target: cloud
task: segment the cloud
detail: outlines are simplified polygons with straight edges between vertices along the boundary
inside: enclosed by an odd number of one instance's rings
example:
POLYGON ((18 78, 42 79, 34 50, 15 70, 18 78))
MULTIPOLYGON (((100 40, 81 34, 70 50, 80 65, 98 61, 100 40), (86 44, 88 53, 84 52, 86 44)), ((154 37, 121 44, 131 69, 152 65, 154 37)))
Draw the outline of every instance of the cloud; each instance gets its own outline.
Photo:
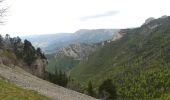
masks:
POLYGON ((100 18, 104 17, 113 16, 119 13, 119 11, 110 11, 108 12, 107 12, 95 15, 87 16, 85 16, 79 19, 82 21, 84 21, 92 19, 100 18))

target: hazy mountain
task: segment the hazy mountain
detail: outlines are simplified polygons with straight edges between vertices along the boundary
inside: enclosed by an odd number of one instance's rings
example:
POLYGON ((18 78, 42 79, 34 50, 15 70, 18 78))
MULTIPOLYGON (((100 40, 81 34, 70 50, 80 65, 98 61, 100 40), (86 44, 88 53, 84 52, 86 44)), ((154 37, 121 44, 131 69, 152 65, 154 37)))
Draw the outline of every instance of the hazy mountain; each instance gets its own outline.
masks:
POLYGON ((70 44, 79 43, 97 43, 103 41, 108 40, 112 38, 113 34, 119 31, 118 29, 97 29, 93 30, 83 29, 81 30, 80 30, 74 33, 63 33, 53 34, 41 35, 37 35, 22 37, 23 39, 27 39, 31 41, 32 42, 34 46, 42 48, 42 50, 46 52, 47 53, 55 53, 58 48, 61 48, 70 44))
POLYGON ((55 50, 56 48, 64 46, 68 43, 73 40, 72 38, 72 34, 70 33, 57 33, 59 34, 54 34, 40 35, 36 35, 21 37, 22 39, 26 39, 30 40, 35 47, 39 47, 42 48, 43 51, 48 52, 49 50, 49 52, 54 49, 55 50))

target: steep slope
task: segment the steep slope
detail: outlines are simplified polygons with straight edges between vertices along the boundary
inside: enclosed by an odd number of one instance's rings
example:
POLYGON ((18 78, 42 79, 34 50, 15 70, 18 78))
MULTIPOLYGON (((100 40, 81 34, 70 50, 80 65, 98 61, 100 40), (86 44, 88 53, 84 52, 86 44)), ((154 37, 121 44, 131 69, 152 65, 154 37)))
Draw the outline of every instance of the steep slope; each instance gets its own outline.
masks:
POLYGON ((164 17, 158 19, 152 20, 146 24, 145 24, 138 28, 121 30, 120 33, 127 33, 123 37, 106 45, 102 48, 98 50, 87 59, 89 60, 81 62, 78 66, 74 67, 71 73, 72 77, 73 77, 83 83, 86 84, 87 81, 90 80, 94 81, 95 86, 97 87, 101 84, 103 80, 109 78, 113 79, 113 81, 117 88, 118 99, 145 99, 150 100, 154 98, 159 98, 163 95, 170 92, 169 90, 170 86, 167 84, 170 84, 170 79, 168 78, 170 75, 170 59, 169 61, 170 56, 169 52, 170 48, 170 17, 164 17))
POLYGON ((54 100, 97 100, 93 98, 83 94, 70 90, 64 88, 48 82, 37 77, 32 75, 31 74, 26 72, 22 69, 16 66, 12 68, 9 67, 1 64, 0 67, 0 76, 8 80, 13 83, 14 83, 20 87, 28 89, 37 91, 43 95, 44 95, 53 99, 54 100))

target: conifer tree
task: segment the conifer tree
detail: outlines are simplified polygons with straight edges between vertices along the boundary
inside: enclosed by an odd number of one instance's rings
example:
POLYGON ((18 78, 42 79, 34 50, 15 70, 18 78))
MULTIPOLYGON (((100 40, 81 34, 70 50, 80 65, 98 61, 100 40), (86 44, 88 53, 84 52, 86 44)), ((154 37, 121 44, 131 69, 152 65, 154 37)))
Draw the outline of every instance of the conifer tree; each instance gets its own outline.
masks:
POLYGON ((89 81, 87 90, 88 94, 88 95, 93 96, 95 95, 95 93, 93 89, 93 86, 91 81, 89 81))

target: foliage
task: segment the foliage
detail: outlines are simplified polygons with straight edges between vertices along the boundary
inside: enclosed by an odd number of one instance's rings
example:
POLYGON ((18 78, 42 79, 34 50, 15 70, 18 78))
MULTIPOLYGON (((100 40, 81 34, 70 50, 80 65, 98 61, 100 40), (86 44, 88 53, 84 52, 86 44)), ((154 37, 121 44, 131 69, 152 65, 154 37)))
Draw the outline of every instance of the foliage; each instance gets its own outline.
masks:
POLYGON ((69 78, 66 74, 66 73, 61 71, 60 69, 59 71, 57 70, 56 69, 54 74, 47 72, 46 73, 45 79, 51 82, 61 86, 66 87, 68 83, 69 79, 69 78))
POLYGON ((35 53, 36 55, 35 49, 32 45, 31 42, 27 41, 29 40, 24 40, 23 56, 24 60, 26 62, 27 62, 28 65, 31 65, 32 63, 36 58, 35 53))
POLYGON ((47 59, 45 55, 44 56, 44 52, 43 54, 41 48, 38 47, 36 51, 37 55, 38 56, 42 58, 43 59, 47 59))
POLYGON ((116 99, 117 95, 115 86, 113 84, 111 79, 108 79, 104 81, 103 82, 99 87, 99 91, 98 89, 99 93, 99 95, 102 96, 100 97, 105 99, 108 100, 112 99, 110 100, 116 99))
POLYGON ((90 81, 89 81, 87 90, 88 94, 88 95, 93 96, 95 96, 95 92, 93 88, 92 82, 90 81))
POLYGON ((26 63, 29 65, 31 65, 35 60, 35 59, 39 58, 42 59, 46 59, 45 55, 42 52, 40 48, 37 48, 37 50, 32 46, 31 42, 27 41, 29 40, 24 40, 24 44, 22 41, 19 37, 17 37, 11 38, 10 35, 6 34, 4 38, 0 35, 0 47, 1 45, 0 50, 1 48, 3 52, 2 54, 11 59, 15 57, 17 57, 19 59, 23 59, 25 62, 26 63))

